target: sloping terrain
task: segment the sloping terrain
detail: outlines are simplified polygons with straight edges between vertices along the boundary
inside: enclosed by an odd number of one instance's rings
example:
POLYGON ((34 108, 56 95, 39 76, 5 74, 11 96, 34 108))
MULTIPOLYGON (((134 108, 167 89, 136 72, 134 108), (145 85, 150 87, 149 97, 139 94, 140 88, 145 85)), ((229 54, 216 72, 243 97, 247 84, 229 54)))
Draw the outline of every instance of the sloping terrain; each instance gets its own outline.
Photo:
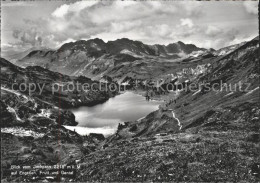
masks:
POLYGON ((11 90, 18 90, 23 92, 24 94, 32 96, 34 98, 48 102, 57 106, 61 106, 64 108, 74 107, 82 105, 94 105, 105 101, 111 96, 115 94, 115 93, 103 90, 103 85, 99 86, 99 82, 93 81, 90 79, 82 76, 80 77, 72 77, 55 72, 50 71, 39 66, 30 66, 24 69, 14 65, 6 60, 2 58, 0 63, 1 69, 1 79, 2 87, 11 90), (85 85, 90 87, 83 87, 85 85), (93 86, 92 90, 89 88, 93 86))
POLYGON ((197 85, 203 81, 205 82, 196 90, 188 88, 186 91, 181 91, 176 102, 168 101, 166 105, 159 110, 152 113, 140 120, 119 125, 116 134, 107 139, 100 146, 100 150, 89 154, 81 159, 81 175, 78 180, 115 181, 193 181, 198 182, 219 181, 224 182, 228 181, 235 182, 239 181, 256 182, 260 180, 260 173, 259 164, 260 160, 259 151, 260 136, 259 131, 260 126, 259 121, 260 108, 259 103, 259 36, 253 40, 248 42, 225 56, 220 58, 210 67, 208 72, 198 76, 192 83, 197 85), (225 86, 224 83, 232 85, 232 90, 221 90, 221 86, 225 86), (242 85, 239 89, 239 81, 242 85))
MULTIPOLYGON (((16 181, 42 181, 46 179, 46 175, 39 175, 35 176, 27 175, 11 175, 11 165, 24 166, 33 166, 38 165, 47 166, 59 164, 75 164, 75 160, 87 153, 94 150, 98 142, 103 140, 99 135, 95 135, 83 137, 72 131, 65 129, 63 125, 73 126, 77 125, 74 114, 64 108, 85 105, 94 105, 98 103, 103 102, 117 93, 99 91, 99 87, 94 91, 89 92, 77 91, 82 93, 75 93, 76 90, 66 90, 66 86, 70 83, 79 81, 79 85, 85 83, 91 84, 95 82, 85 77, 70 77, 44 69, 38 66, 34 67, 29 67, 25 69, 18 67, 1 58, 0 62, 1 68, 1 98, 0 102, 1 120, 1 149, 2 155, 1 160, 2 174, 2 181, 7 181, 11 182, 16 181), (56 89, 53 93, 52 85, 56 83, 64 85, 65 91, 56 89), (35 84, 36 88, 28 88, 31 84, 35 84), (30 92, 30 89, 36 90, 30 92)), ((53 181, 59 181, 61 176, 57 175, 50 178, 53 181)), ((42 168, 34 168, 33 172, 39 172, 42 168)))

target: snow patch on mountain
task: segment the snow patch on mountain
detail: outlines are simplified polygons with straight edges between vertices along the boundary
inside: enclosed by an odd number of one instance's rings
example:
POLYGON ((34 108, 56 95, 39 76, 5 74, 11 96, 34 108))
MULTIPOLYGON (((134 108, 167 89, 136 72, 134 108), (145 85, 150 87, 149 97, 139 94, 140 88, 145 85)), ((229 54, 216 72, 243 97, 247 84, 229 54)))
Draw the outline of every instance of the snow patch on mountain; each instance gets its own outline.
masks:
POLYGON ((30 130, 20 127, 8 127, 4 128, 1 128, 1 133, 10 133, 14 135, 14 136, 18 136, 22 137, 27 136, 31 136, 35 138, 39 138, 44 136, 45 135, 44 133, 40 133, 30 130))

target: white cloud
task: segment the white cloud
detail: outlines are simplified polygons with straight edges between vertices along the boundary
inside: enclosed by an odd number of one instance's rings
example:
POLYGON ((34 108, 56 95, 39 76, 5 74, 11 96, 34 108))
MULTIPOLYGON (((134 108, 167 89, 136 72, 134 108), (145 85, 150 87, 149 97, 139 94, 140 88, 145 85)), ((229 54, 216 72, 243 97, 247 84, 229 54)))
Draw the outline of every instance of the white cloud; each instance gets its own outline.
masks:
POLYGON ((128 21, 142 19, 149 16, 153 13, 154 13, 154 7, 150 6, 146 3, 138 3, 138 6, 133 5, 136 3, 129 3, 125 4, 125 2, 120 1, 116 1, 111 4, 107 5, 108 4, 103 4, 100 6, 96 8, 89 10, 88 12, 84 11, 83 13, 88 16, 93 23, 100 25, 109 23, 112 21, 118 21, 116 22, 124 21, 128 21))
POLYGON ((220 28, 210 25, 209 25, 206 30, 206 34, 211 37, 213 37, 217 36, 222 33, 222 30, 220 28))
POLYGON ((28 29, 23 31, 20 30, 16 30, 16 28, 13 32, 13 37, 20 40, 21 41, 25 44, 29 44, 35 47, 36 46, 41 46, 42 44, 42 38, 39 34, 36 28, 33 27, 33 28, 28 29))
POLYGON ((115 33, 124 32, 128 31, 134 28, 138 27, 142 25, 142 22, 139 20, 135 21, 131 21, 117 22, 111 22, 111 31, 115 33))
POLYGON ((69 13, 77 13, 84 9, 88 7, 90 7, 98 3, 98 1, 81 1, 73 3, 72 3, 68 5, 66 4, 62 5, 55 10, 52 14, 52 16, 59 18, 61 18, 68 14, 69 13))
POLYGON ((1 43, 1 47, 2 51, 4 49, 9 49, 15 46, 11 45, 13 44, 7 43, 1 43))
POLYGON ((144 35, 147 35, 149 37, 159 38, 168 39, 170 36, 173 30, 174 29, 169 26, 170 25, 165 24, 161 24, 157 25, 149 26, 145 28, 143 28, 144 35))
POLYGON ((74 42, 78 40, 71 39, 73 38, 70 38, 66 39, 66 40, 61 42, 59 45, 59 47, 66 43, 74 42))
POLYGON ((156 30, 161 37, 164 37, 169 35, 172 31, 172 30, 169 25, 165 24, 161 24, 163 25, 158 25, 156 26, 156 30))
POLYGON ((68 13, 69 7, 69 5, 65 4, 55 10, 52 14, 52 16, 60 18, 64 16, 64 15, 68 13))
POLYGON ((192 28, 194 25, 192 20, 188 18, 182 19, 184 18, 180 19, 182 27, 183 26, 189 26, 187 27, 192 28))
POLYGON ((180 7, 182 12, 183 10, 183 14, 185 14, 189 16, 196 17, 198 17, 202 15, 203 13, 203 6, 204 2, 202 3, 195 0, 195 1, 188 3, 185 1, 180 2, 180 6, 179 9, 180 7))
POLYGON ((16 1, 1 1, 2 4, 0 5, 5 8, 8 7, 12 8, 13 7, 24 7, 33 6, 37 5, 33 2, 16 1))
POLYGON ((124 8, 126 8, 130 6, 137 5, 138 2, 134 1, 124 1, 122 4, 122 1, 115 1, 114 5, 115 3, 115 7, 116 6, 124 8))
POLYGON ((243 4, 245 8, 248 13, 257 15, 258 13, 258 3, 260 2, 256 1, 245 1, 243 4))
POLYGON ((182 41, 186 43, 192 43, 202 47, 210 47, 217 48, 222 47, 232 41, 237 37, 242 34, 249 36, 256 32, 255 28, 257 23, 257 16, 255 16, 257 4, 249 2, 223 3, 225 2, 201 2, 159 1, 80 1, 72 3, 60 5, 53 11, 48 13, 44 18, 38 19, 29 18, 24 22, 17 17, 12 11, 9 16, 16 16, 14 27, 18 26, 17 31, 13 31, 12 39, 28 44, 35 45, 40 43, 44 46, 54 48, 67 41, 94 38, 98 37, 106 41, 113 40, 125 37, 130 39, 143 41, 148 44, 168 44, 173 42, 182 41), (37 28, 35 33, 27 30, 37 28), (230 31, 235 28, 241 32, 234 31, 230 31))

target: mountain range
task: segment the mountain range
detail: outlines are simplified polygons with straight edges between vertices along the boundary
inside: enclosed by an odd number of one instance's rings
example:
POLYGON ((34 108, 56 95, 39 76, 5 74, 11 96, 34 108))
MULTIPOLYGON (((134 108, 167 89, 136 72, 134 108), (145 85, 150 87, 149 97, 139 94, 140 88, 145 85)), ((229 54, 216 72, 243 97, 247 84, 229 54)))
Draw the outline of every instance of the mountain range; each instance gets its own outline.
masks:
POLYGON ((107 181, 118 182, 122 181, 137 182, 149 181, 162 182, 260 182, 259 155, 260 130, 259 119, 260 112, 259 103, 259 35, 255 39, 219 50, 207 50, 190 46, 180 46, 180 42, 170 48, 157 46, 158 50, 153 47, 125 39, 107 43, 98 39, 65 44, 59 49, 55 51, 33 51, 18 63, 25 66, 31 62, 35 64, 24 68, 15 65, 4 59, 0 59, 1 73, 1 118, 2 152, 3 181, 21 181, 19 176, 11 176, 10 165, 52 165, 61 164, 79 166, 72 176, 44 176, 38 175, 24 176, 22 181, 33 182, 62 181, 66 182, 107 181), (131 84, 133 80, 137 80, 141 83, 148 79, 151 84, 157 79, 165 79, 165 84, 170 83, 176 85, 185 82, 186 90, 176 90, 173 97, 170 92, 159 91, 158 95, 169 97, 159 109, 136 121, 129 121, 118 125, 116 133, 106 139, 101 135, 93 134, 82 136, 63 127, 63 125, 76 125, 75 116, 65 108, 86 105, 94 105, 104 101, 117 94, 98 90, 86 94, 83 92, 79 95, 73 91, 56 92, 53 96, 50 91, 50 85, 55 82, 61 82, 66 86, 77 81, 81 82, 94 83, 93 78, 104 79, 108 82, 119 81, 131 84), (24 83, 47 83, 42 95, 38 94, 29 95, 28 91, 17 91, 12 88, 12 83, 24 83), (55 70, 55 66, 70 74, 66 75, 49 70, 55 70), (99 63, 114 63, 110 66, 102 68, 99 63), (94 67, 95 72, 90 74, 88 65, 94 67), (179 58, 174 58, 170 53, 177 54, 179 58), (226 84, 232 88, 221 89, 226 84), (190 89, 190 85, 195 85, 195 91, 190 89), (92 78, 84 77, 91 74, 92 78), (184 57, 179 54, 185 53, 184 57))
MULTIPOLYGON (((215 51, 212 49, 208 50, 203 48, 200 48, 192 44, 186 44, 180 41, 175 43, 169 44, 167 46, 163 45, 147 45, 139 41, 135 41, 124 38, 113 41, 109 41, 106 43, 100 39, 82 40, 65 44, 56 50, 35 50, 31 52, 26 56, 16 62, 16 64, 23 67, 36 65, 44 67, 54 71, 69 75, 76 76, 82 75, 99 80, 105 75, 116 79, 114 80, 121 80, 125 77, 128 76, 132 77, 130 70, 135 73, 138 77, 146 79, 153 73, 154 69, 158 68, 158 63, 165 62, 176 62, 186 58, 200 55, 206 55, 215 51), (125 73, 126 68, 129 73, 125 73)), ((163 72, 158 73, 162 74, 163 72)))

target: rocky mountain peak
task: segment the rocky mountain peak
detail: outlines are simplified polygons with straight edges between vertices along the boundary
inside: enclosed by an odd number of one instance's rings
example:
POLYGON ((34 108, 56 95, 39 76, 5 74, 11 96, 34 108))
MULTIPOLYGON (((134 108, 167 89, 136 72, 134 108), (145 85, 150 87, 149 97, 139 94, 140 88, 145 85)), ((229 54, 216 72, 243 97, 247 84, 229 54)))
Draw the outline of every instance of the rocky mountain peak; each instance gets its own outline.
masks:
POLYGON ((153 58, 156 60, 160 60, 164 58, 172 60, 182 58, 195 51, 203 51, 207 50, 191 44, 186 44, 180 41, 178 42, 166 45, 149 45, 139 41, 132 40, 127 38, 123 38, 112 41, 105 42, 101 39, 95 38, 88 40, 79 40, 74 42, 66 43, 60 47, 57 51, 38 50, 30 52, 27 56, 17 62, 17 64, 24 67, 29 66, 34 66, 38 65, 56 72, 60 72, 64 74, 74 76, 83 75, 89 77, 101 76, 111 69, 117 69, 114 67, 126 64, 130 64, 136 61, 145 62, 149 59, 153 58))

